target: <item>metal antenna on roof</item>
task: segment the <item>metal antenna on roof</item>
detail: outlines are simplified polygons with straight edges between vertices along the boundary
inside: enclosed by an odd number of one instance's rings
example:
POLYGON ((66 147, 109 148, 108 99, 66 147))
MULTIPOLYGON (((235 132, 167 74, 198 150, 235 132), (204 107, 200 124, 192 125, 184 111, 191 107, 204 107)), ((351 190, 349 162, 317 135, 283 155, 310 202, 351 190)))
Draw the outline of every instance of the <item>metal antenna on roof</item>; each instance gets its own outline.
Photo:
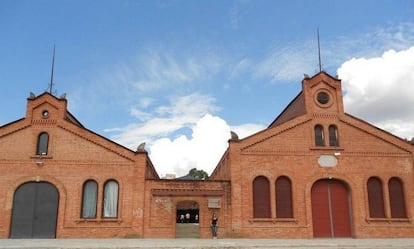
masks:
POLYGON ((55 46, 54 44, 53 51, 52 66, 51 73, 51 77, 49 87, 49 93, 53 95, 52 90, 54 83, 53 84, 54 69, 55 53, 55 46))
POLYGON ((319 72, 322 72, 322 68, 321 57, 320 42, 319 33, 319 28, 317 28, 317 36, 318 46, 318 50, 319 66, 319 72))

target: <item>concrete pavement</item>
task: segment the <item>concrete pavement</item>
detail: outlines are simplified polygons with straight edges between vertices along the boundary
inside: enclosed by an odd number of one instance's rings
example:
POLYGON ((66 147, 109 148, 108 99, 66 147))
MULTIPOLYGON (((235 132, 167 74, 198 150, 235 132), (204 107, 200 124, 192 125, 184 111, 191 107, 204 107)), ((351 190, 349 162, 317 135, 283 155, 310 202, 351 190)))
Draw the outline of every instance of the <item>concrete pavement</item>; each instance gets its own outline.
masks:
POLYGON ((9 249, 99 249, 156 249, 161 248, 176 249, 181 248, 208 249, 212 248, 217 249, 246 249, 255 248, 268 249, 272 248, 281 249, 291 248, 298 249, 359 249, 414 249, 414 238, 410 239, 308 239, 219 239, 120 239, 0 239, 0 248, 9 249))

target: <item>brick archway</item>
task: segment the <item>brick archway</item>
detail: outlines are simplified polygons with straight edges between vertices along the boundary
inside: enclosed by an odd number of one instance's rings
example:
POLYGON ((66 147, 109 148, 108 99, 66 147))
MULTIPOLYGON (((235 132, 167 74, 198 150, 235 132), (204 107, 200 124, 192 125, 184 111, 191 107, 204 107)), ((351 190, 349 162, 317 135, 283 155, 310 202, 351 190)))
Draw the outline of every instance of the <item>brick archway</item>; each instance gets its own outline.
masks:
POLYGON ((342 181, 331 179, 322 179, 314 183, 311 190, 312 213, 313 231, 314 237, 328 237, 332 238, 339 237, 352 237, 351 226, 350 201, 348 188, 342 181))

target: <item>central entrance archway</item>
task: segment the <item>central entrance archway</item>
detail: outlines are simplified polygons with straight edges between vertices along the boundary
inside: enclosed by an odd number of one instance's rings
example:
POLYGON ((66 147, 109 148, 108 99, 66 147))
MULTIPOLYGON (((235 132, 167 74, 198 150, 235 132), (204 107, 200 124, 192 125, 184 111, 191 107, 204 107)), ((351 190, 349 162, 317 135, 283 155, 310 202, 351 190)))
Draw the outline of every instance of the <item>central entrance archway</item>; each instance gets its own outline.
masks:
POLYGON ((339 237, 351 237, 351 222, 349 194, 347 186, 342 182, 338 180, 326 179, 315 182, 311 190, 312 214, 313 229, 314 237, 328 237, 332 238, 339 237))
POLYGON ((12 213, 10 234, 10 238, 55 238, 56 236, 57 210, 58 211, 59 194, 55 186, 46 182, 28 182, 18 187, 14 194, 12 213))
POLYGON ((176 209, 176 238, 200 238, 199 231, 199 219, 200 221, 199 212, 199 206, 197 202, 189 200, 185 201, 177 202, 176 209))

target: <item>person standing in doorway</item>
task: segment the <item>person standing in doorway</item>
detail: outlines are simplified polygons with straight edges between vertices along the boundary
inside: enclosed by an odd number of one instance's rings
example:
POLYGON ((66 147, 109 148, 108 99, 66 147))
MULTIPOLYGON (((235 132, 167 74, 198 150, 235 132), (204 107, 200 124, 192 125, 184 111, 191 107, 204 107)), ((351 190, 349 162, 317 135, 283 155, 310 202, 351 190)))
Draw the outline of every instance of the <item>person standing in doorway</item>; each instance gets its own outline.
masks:
POLYGON ((215 213, 213 213, 211 220, 211 227, 212 231, 213 239, 217 239, 217 227, 218 219, 215 213))

